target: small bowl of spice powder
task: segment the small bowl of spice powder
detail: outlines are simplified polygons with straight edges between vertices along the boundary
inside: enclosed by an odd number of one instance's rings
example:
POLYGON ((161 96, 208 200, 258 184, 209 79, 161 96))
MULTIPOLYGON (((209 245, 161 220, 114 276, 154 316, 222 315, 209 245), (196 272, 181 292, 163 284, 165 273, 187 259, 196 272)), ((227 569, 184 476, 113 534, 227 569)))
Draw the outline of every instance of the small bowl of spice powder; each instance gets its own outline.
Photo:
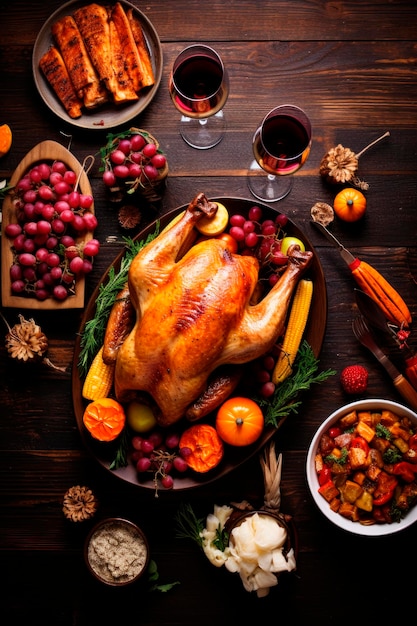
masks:
POLYGON ((130 521, 122 518, 108 518, 101 521, 92 528, 86 540, 84 553, 87 566, 93 576, 101 582, 111 586, 124 586, 137 581, 147 569, 150 558, 150 554, 148 542, 143 532, 137 525, 130 521))

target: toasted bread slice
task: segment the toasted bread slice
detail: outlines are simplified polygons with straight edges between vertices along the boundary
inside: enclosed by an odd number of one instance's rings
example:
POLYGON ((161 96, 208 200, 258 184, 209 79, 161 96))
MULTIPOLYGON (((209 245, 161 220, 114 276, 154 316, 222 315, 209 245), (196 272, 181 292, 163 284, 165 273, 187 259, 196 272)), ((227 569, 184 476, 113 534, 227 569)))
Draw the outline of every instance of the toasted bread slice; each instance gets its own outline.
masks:
POLYGON ((108 92, 102 84, 88 54, 80 32, 72 16, 65 16, 52 25, 52 34, 62 56, 74 87, 80 99, 82 98, 86 108, 94 108, 102 104, 108 100, 108 92))
POLYGON ((153 86, 155 82, 155 78, 150 55, 146 41, 140 21, 130 8, 127 12, 127 16, 130 26, 137 48, 141 64, 142 84, 142 88, 153 86))
POLYGON ((124 8, 118 1, 114 6, 111 13, 111 19, 114 23, 118 33, 126 70, 132 82, 134 90, 137 92, 142 88, 142 81, 141 62, 136 44, 124 8))
POLYGON ((112 19, 109 23, 110 30, 111 57, 114 79, 112 82, 111 89, 115 103, 121 103, 129 101, 134 101, 139 99, 139 97, 133 86, 133 83, 126 69, 124 52, 116 26, 112 19))
POLYGON ((74 119, 81 117, 82 113, 82 103, 75 90, 63 59, 59 51, 55 46, 51 46, 45 54, 40 59, 39 65, 47 80, 51 86, 70 117, 74 119))
POLYGON ((120 41, 114 24, 109 18, 108 9, 96 3, 93 3, 75 10, 73 16, 84 41, 86 49, 99 76, 112 96, 115 103, 119 103, 137 100, 138 96, 133 88, 132 83, 125 69, 121 50, 120 41))

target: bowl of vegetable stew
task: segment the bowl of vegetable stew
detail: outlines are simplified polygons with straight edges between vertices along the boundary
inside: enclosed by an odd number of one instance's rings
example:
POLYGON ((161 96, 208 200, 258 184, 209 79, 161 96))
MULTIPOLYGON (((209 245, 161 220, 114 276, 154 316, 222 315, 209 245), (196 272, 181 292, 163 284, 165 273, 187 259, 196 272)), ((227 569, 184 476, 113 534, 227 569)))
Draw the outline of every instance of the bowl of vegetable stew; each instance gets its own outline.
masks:
POLYGON ((327 519, 340 528, 352 533, 365 536, 381 536, 396 533, 413 524, 417 519, 417 414, 405 406, 391 401, 380 399, 367 399, 346 404, 333 412, 321 425, 312 439, 308 452, 306 471, 308 484, 312 497, 320 511, 327 519))

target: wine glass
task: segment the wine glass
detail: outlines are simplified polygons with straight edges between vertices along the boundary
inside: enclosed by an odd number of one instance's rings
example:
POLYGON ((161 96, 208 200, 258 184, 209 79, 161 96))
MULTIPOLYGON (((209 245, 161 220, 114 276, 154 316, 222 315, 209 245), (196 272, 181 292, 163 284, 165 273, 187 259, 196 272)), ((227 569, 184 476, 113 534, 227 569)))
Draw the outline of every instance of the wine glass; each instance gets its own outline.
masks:
POLYGON ((251 192, 256 198, 265 202, 274 202, 282 199, 288 195, 291 190, 293 182, 292 174, 302 167, 309 155, 311 146, 311 123, 305 112, 300 108, 294 105, 282 105, 273 109, 267 114, 254 134, 253 139, 253 150, 255 159, 251 164, 248 174, 248 185, 251 192))
POLYGON ((207 149, 213 147, 219 143, 224 135, 226 124, 222 109, 228 97, 229 84, 227 72, 220 57, 216 51, 207 45, 194 44, 184 49, 175 60, 169 79, 169 90, 173 103, 182 115, 180 123, 180 133, 184 140, 191 146, 198 149, 207 149))

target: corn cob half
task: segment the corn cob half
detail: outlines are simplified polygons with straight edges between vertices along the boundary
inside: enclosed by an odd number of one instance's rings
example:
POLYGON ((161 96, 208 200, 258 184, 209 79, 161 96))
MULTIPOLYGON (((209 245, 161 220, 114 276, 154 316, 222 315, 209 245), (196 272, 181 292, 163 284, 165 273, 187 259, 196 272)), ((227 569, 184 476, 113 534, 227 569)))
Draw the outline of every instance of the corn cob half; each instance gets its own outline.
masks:
POLYGON ((305 279, 301 279, 298 283, 291 308, 287 326, 284 336, 282 347, 273 371, 272 378, 272 383, 277 384, 282 383, 292 372, 292 367, 296 357, 306 325, 310 309, 313 292, 313 284, 311 280, 305 279))
POLYGON ((113 385, 114 377, 115 363, 107 364, 103 361, 103 345, 97 353, 93 360, 89 369, 83 385, 82 394, 85 399, 95 401, 107 397, 110 392, 113 385))

